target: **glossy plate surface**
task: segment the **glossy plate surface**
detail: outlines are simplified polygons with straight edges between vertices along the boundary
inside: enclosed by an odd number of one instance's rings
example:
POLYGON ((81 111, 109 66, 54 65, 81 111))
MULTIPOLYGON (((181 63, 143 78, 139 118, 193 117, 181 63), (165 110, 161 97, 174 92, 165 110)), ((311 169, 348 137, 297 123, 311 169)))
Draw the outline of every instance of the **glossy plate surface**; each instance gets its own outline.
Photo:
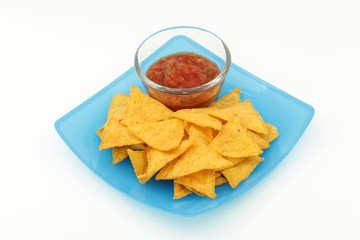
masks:
MULTIPOLYGON (((123 93, 129 95, 131 85, 136 85, 145 93, 145 89, 133 67, 97 93, 55 122, 55 128, 64 141, 83 163, 101 178, 116 189, 130 197, 143 203, 168 212, 184 216, 193 216, 201 214, 218 207, 241 195, 254 186, 272 171, 286 156, 300 138, 312 119, 314 114, 313 107, 265 82, 234 64, 233 63, 218 97, 225 95, 241 85, 241 100, 250 99, 253 104, 265 121, 275 125, 280 133, 280 137, 271 143, 271 147, 265 150, 261 156, 265 158, 248 178, 240 184, 236 189, 232 189, 227 183, 216 188, 217 199, 213 200, 193 194, 178 200, 173 200, 173 186, 172 181, 157 181, 153 178, 143 186, 138 181, 128 158, 114 166, 112 162, 112 149, 98 151, 100 140, 94 132, 106 122, 107 111, 114 94, 123 93)), ((156 59, 173 52, 180 46, 186 45, 190 50, 205 56, 212 55, 209 51, 186 37, 180 36, 171 39, 149 57, 149 61, 156 59)))

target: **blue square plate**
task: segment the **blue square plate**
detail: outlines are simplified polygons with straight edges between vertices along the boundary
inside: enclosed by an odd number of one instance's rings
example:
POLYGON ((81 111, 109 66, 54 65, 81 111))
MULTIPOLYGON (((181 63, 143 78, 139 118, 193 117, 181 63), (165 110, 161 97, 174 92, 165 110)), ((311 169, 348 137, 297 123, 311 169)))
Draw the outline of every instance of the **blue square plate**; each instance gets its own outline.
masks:
MULTIPOLYGON (((213 200, 206 197, 202 197, 192 194, 178 200, 173 200, 173 186, 172 181, 157 181, 152 179, 144 185, 139 184, 128 158, 116 165, 112 165, 112 149, 99 151, 100 140, 94 132, 105 123, 108 109, 114 94, 123 93, 129 95, 132 84, 146 92, 133 67, 97 93, 55 122, 55 128, 64 141, 83 163, 102 179, 121 192, 132 198, 150 206, 175 214, 185 216, 194 216, 204 213, 220 206, 241 195, 254 186, 266 176, 283 160, 299 139, 313 118, 314 112, 313 107, 265 82, 236 65, 233 63, 219 95, 220 98, 241 85, 241 100, 250 99, 265 121, 276 126, 280 134, 279 138, 272 142, 270 148, 265 150, 261 157, 265 158, 248 178, 239 184, 237 188, 233 189, 227 184, 216 187, 217 198, 213 200)), ((180 46, 186 46, 189 50, 204 56, 208 56, 213 54, 189 38, 179 36, 171 39, 149 57, 156 59, 173 52, 180 46)))

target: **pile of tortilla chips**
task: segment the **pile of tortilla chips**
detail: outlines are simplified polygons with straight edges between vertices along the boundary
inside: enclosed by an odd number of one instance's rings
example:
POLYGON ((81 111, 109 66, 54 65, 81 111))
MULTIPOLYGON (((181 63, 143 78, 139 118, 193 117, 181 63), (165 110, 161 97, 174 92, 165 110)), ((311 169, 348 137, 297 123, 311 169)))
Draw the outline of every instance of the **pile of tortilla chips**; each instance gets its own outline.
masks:
POLYGON ((174 184, 174 199, 178 199, 192 193, 211 198, 216 198, 215 187, 228 182, 232 188, 237 187, 240 182, 246 179, 263 159, 259 155, 263 153, 263 149, 270 148, 270 142, 279 136, 276 126, 264 122, 249 100, 240 102, 240 88, 236 89, 227 95, 219 99, 206 108, 184 109, 173 112, 162 104, 144 93, 133 85, 129 97, 121 93, 114 95, 108 113, 106 124, 96 132, 101 139, 100 150, 112 148, 113 158, 113 164, 117 164, 129 156, 136 175, 140 183, 144 184, 154 176, 156 180, 172 180, 174 184))

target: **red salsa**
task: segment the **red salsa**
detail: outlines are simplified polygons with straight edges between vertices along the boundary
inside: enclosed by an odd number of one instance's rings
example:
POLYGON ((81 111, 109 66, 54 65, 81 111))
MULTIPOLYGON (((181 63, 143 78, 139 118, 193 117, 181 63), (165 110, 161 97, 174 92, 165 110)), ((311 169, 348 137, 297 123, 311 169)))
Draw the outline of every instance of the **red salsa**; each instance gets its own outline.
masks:
POLYGON ((148 70, 146 75, 149 79, 158 84, 164 86, 172 88, 176 88, 180 89, 197 87, 209 82, 219 75, 220 71, 218 67, 215 63, 204 57, 191 52, 181 52, 164 57, 160 59, 151 66, 148 70))

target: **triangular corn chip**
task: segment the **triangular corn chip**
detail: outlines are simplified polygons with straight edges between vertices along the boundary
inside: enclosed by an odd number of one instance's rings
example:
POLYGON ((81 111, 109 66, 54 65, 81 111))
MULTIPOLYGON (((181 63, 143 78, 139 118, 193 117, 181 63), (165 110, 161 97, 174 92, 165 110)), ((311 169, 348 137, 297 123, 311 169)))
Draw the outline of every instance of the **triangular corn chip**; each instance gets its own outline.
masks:
POLYGON ((184 122, 177 119, 167 119, 159 122, 145 123, 136 123, 128 126, 128 129, 139 138, 147 144, 153 148, 163 151, 168 151, 174 149, 179 146, 180 142, 184 135, 184 122))
POLYGON ((201 170, 201 171, 188 175, 179 178, 174 182, 181 184, 187 188, 192 190, 197 193, 204 194, 210 198, 212 198, 212 199, 216 198, 215 189, 215 171, 213 170, 201 170))
POLYGON ((215 186, 218 186, 223 184, 227 182, 227 179, 221 176, 217 177, 215 179, 215 186))
POLYGON ((124 146, 122 147, 115 147, 112 149, 113 163, 114 165, 120 162, 125 159, 128 155, 127 148, 128 150, 129 146, 124 146))
POLYGON ((232 114, 230 115, 235 114, 238 116, 245 128, 252 130, 256 132, 266 134, 268 131, 263 120, 260 115, 255 109, 251 103, 249 99, 239 104, 231 106, 227 108, 230 112, 232 114))
POLYGON ((238 186, 238 184, 244 180, 249 177, 249 176, 261 161, 264 159, 258 156, 253 156, 255 157, 250 157, 230 168, 221 171, 222 173, 228 181, 231 187, 234 188, 238 186))
POLYGON ((126 112, 129 99, 130 98, 126 95, 122 93, 118 94, 116 94, 114 95, 108 111, 108 115, 107 118, 113 117, 118 120, 121 120, 125 118, 125 114, 126 112))
POLYGON ((268 129, 268 133, 266 134, 259 134, 265 141, 269 143, 276 139, 279 135, 278 131, 276 127, 269 123, 265 123, 266 128, 268 129))
POLYGON ((240 122, 239 117, 234 117, 222 127, 221 131, 218 134, 212 141, 209 145, 212 149, 222 156, 226 157, 237 158, 252 156, 261 155, 262 151, 256 144, 252 138, 248 135, 245 129, 240 122))
POLYGON ((155 177, 156 180, 160 180, 171 179, 169 178, 168 177, 168 176, 172 171, 177 162, 178 162, 179 158, 179 157, 171 161, 163 167, 155 177))
POLYGON ((237 104, 241 102, 240 97, 240 87, 237 88, 221 98, 211 104, 210 107, 225 108, 229 107, 229 106, 237 104))
POLYGON ((270 147, 270 144, 266 141, 260 136, 256 133, 252 132, 251 130, 247 130, 248 135, 253 139, 260 149, 266 149, 270 147))
POLYGON ((219 119, 209 116, 207 112, 207 109, 202 109, 197 108, 193 109, 182 109, 177 111, 172 115, 175 117, 180 119, 197 125, 203 127, 209 127, 214 129, 219 130, 221 129, 222 123, 219 119))
POLYGON ((186 151, 190 146, 190 140, 186 140, 181 142, 179 146, 175 149, 168 151, 162 151, 152 148, 148 150, 147 151, 148 166, 146 174, 146 179, 150 179, 151 177, 168 163, 176 158, 186 151))
POLYGON ((173 112, 161 103, 154 99, 150 97, 134 86, 132 86, 130 94, 130 98, 128 104, 126 112, 126 116, 124 122, 125 125, 130 125, 125 123, 134 122, 154 122, 162 120, 171 118, 173 112))
POLYGON ((214 109, 213 111, 209 112, 209 115, 223 120, 228 121, 233 118, 234 115, 238 116, 241 121, 241 122, 245 128, 254 131, 258 133, 267 134, 268 130, 263 120, 260 115, 255 109, 251 103, 249 99, 239 104, 233 105, 229 107, 224 109, 214 109))
POLYGON ((207 128, 198 126, 194 124, 188 123, 187 122, 185 129, 189 136, 189 140, 190 139, 197 142, 200 141, 205 142, 206 144, 210 143, 213 138, 213 132, 212 128, 207 128))
POLYGON ((99 131, 96 131, 96 135, 102 140, 103 132, 99 131))
MULTIPOLYGON (((107 118, 107 122, 110 118, 113 118, 119 120, 119 121, 124 119, 128 103, 129 97, 126 95, 122 93, 118 94, 115 94, 112 99, 112 101, 108 110, 107 118)), ((99 132, 103 130, 106 123, 105 123, 103 127, 99 128, 99 132)))
POLYGON ((102 140, 100 145, 99 150, 115 147, 128 146, 130 145, 143 143, 143 141, 142 141, 132 133, 116 119, 112 117, 107 121, 102 136, 102 140))
POLYGON ((219 170, 231 167, 233 164, 223 158, 205 144, 195 144, 190 146, 188 150, 184 153, 177 159, 176 163, 172 163, 171 169, 164 167, 159 173, 156 177, 156 179, 174 179, 197 172, 205 169, 214 170, 219 170), (166 174, 162 173, 162 171, 166 171, 166 174))
POLYGON ((187 189, 187 188, 180 184, 174 182, 174 194, 173 199, 179 199, 188 195, 192 193, 193 192, 187 189))
POLYGON ((147 165, 146 151, 134 151, 130 149, 128 149, 128 154, 134 169, 134 171, 138 179, 141 184, 143 184, 147 181, 144 181, 143 177, 142 177, 146 171, 147 165))
POLYGON ((233 165, 235 165, 242 161, 246 159, 246 157, 236 158, 224 157, 225 159, 231 162, 232 162, 233 165))
POLYGON ((137 151, 142 151, 146 150, 146 147, 144 143, 142 144, 137 144, 131 145, 131 149, 137 151))
POLYGON ((210 116, 215 117, 224 121, 228 121, 233 117, 234 113, 230 112, 227 108, 214 108, 214 110, 208 113, 210 116))

